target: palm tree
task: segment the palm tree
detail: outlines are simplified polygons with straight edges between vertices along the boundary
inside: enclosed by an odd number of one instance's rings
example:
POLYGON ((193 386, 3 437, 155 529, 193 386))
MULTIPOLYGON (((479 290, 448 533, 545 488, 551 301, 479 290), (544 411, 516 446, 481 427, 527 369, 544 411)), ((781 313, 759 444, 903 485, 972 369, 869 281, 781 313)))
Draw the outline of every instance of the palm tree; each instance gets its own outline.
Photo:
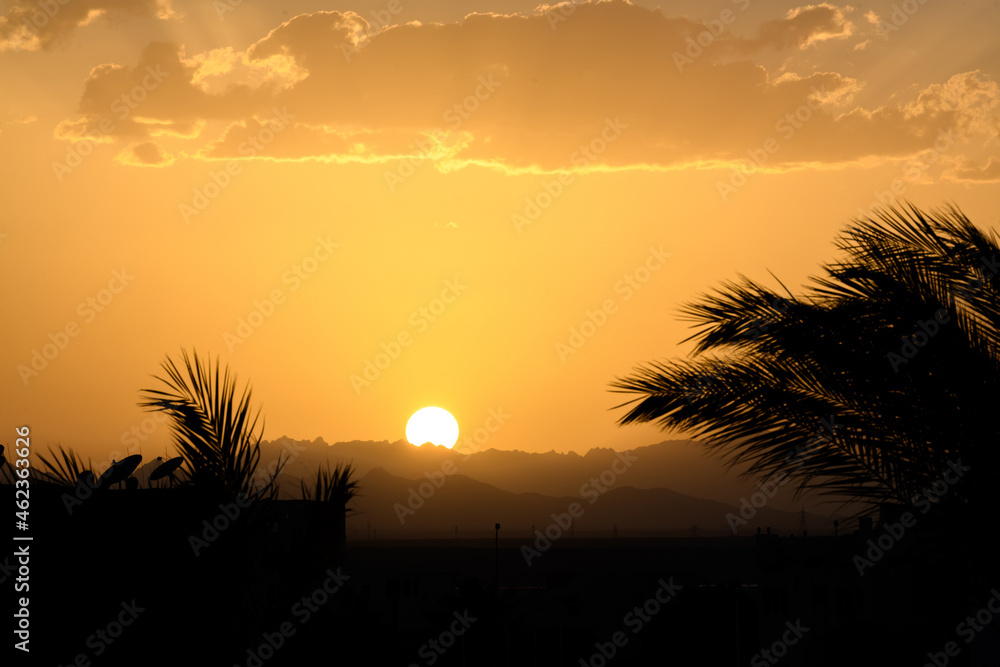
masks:
POLYGON ((252 499, 277 495, 276 479, 284 464, 284 460, 279 460, 275 471, 263 481, 254 478, 260 457, 260 442, 263 431, 263 422, 257 432, 259 410, 251 415, 251 390, 248 384, 237 399, 236 388, 237 380, 227 367, 221 377, 219 359, 212 368, 211 358, 204 365, 195 351, 191 357, 182 349, 184 372, 169 357, 161 363, 167 377, 153 376, 167 386, 165 390, 142 389, 144 400, 138 404, 143 408, 165 412, 171 419, 176 445, 190 472, 187 483, 213 494, 230 498, 241 494, 252 499))
MULTIPOLYGON (((331 471, 328 464, 325 468, 320 468, 317 472, 314 487, 307 486, 304 480, 299 480, 303 499, 309 501, 332 503, 346 508, 347 504, 359 494, 358 481, 350 479, 355 475, 356 471, 352 463, 343 464, 338 462, 331 471)), ((347 508, 347 512, 354 511, 347 508)))
POLYGON ((304 480, 300 480, 302 496, 309 508, 308 515, 312 522, 312 534, 320 536, 335 548, 343 548, 346 541, 346 517, 353 509, 347 507, 351 500, 359 495, 358 481, 351 479, 357 471, 351 463, 343 464, 338 462, 331 472, 329 464, 324 468, 320 468, 317 472, 314 485, 311 489, 304 480))
POLYGON ((1000 384, 1000 254, 996 233, 985 234, 954 206, 926 213, 909 204, 880 210, 871 218, 853 221, 836 243, 847 258, 824 267, 825 274, 798 296, 784 296, 742 276, 681 310, 697 331, 688 339, 697 341, 691 359, 651 362, 612 382, 612 391, 632 395, 620 424, 648 422, 693 434, 731 466, 747 465, 745 475, 789 475, 799 493, 811 491, 865 504, 867 514, 883 503, 910 505, 929 490, 937 492, 964 467, 958 483, 950 483, 934 507, 949 519, 941 522, 958 530, 983 530, 998 503, 995 491, 1000 423, 993 417, 1000 384))
POLYGON ((83 459, 71 449, 66 450, 61 445, 57 445, 58 454, 49 446, 51 460, 41 454, 37 455, 45 470, 39 468, 35 472, 39 480, 59 486, 65 486, 72 487, 78 484, 84 474, 92 471, 93 466, 89 459, 85 465, 83 459))

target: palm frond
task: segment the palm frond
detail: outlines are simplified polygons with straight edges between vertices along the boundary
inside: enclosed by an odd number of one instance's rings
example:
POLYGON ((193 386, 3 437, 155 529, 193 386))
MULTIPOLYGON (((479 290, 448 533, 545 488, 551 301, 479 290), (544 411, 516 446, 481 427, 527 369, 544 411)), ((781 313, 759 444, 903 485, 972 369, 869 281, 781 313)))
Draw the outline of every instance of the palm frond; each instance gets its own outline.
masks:
POLYGON ((259 410, 251 412, 251 391, 249 384, 237 395, 237 377, 227 368, 220 373, 220 361, 202 363, 195 351, 191 357, 182 349, 183 370, 169 357, 161 364, 166 376, 155 376, 167 389, 141 389, 144 400, 138 404, 145 409, 164 412, 170 419, 175 443, 190 472, 187 483, 227 496, 245 495, 254 499, 275 494, 277 477, 285 461, 279 461, 277 469, 261 483, 255 476, 260 457, 260 443, 263 431, 262 421, 258 430, 259 410))
MULTIPOLYGON (((359 495, 358 481, 351 479, 356 474, 356 470, 351 462, 344 464, 338 462, 331 471, 328 464, 318 470, 312 487, 307 486, 304 480, 300 480, 300 486, 303 499, 311 501, 323 502, 346 506, 351 500, 359 495)), ((354 511, 348 508, 348 512, 354 511)))
POLYGON ((77 455, 72 449, 67 450, 58 444, 58 453, 49 448, 51 459, 47 458, 42 454, 37 455, 45 469, 36 469, 36 473, 43 481, 61 486, 74 487, 83 472, 92 470, 92 465, 89 459, 85 466, 82 458, 77 455))
POLYGON ((829 266, 804 294, 786 298, 742 276, 681 311, 696 329, 693 359, 651 362, 612 382, 611 390, 633 398, 615 407, 628 409, 618 424, 649 423, 701 437, 710 450, 732 466, 745 465, 747 475, 791 474, 801 492, 814 491, 875 506, 883 502, 909 503, 913 495, 932 484, 959 458, 978 471, 953 489, 953 500, 962 505, 997 506, 989 490, 999 454, 996 447, 1000 426, 991 416, 1000 382, 1000 249, 996 233, 984 234, 955 207, 929 213, 911 207, 884 209, 872 219, 853 221, 837 244, 848 257, 829 266), (839 428, 818 438, 817 428, 831 419, 839 428))

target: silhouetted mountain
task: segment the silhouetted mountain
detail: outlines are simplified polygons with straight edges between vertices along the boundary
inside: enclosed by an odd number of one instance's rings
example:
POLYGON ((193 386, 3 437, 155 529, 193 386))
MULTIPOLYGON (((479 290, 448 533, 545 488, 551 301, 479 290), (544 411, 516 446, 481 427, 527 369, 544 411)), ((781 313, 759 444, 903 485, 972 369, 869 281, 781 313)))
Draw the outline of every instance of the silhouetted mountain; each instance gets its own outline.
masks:
MULTIPOLYGON (((348 519, 348 535, 366 538, 371 527, 382 537, 453 535, 456 527, 460 536, 479 537, 492 534, 494 522, 500 522, 506 537, 532 535, 532 526, 543 532, 552 524, 563 524, 550 530, 568 536, 571 505, 576 504, 572 526, 576 536, 612 536, 616 525, 620 534, 693 534, 692 525, 698 535, 733 535, 726 515, 738 515, 739 509, 718 501, 700 499, 666 489, 638 489, 626 486, 605 489, 603 493, 589 486, 584 495, 553 497, 535 493, 512 493, 459 474, 408 479, 395 476, 378 467, 361 478, 362 495, 351 504, 357 513, 348 519)), ((800 530, 800 515, 764 506, 745 524, 740 524, 740 534, 751 534, 759 526, 770 526, 774 532, 787 533, 800 530)), ((806 525, 816 531, 828 532, 832 527, 826 517, 806 514, 806 525)))
MULTIPOLYGON (((516 450, 506 451, 492 449, 471 453, 429 445, 415 447, 404 441, 356 441, 327 444, 322 438, 298 441, 284 436, 261 444, 261 470, 281 455, 290 457, 281 477, 282 497, 298 496, 300 477, 310 479, 325 462, 352 461, 361 476, 376 468, 404 479, 417 479, 443 468, 448 461, 457 473, 507 491, 518 493, 536 493, 551 497, 580 496, 582 487, 608 471, 618 458, 618 452, 604 448, 592 448, 584 456, 574 453, 530 453, 516 450)), ((759 491, 755 480, 741 480, 735 470, 729 471, 718 461, 706 455, 704 447, 692 440, 671 440, 630 450, 626 453, 635 462, 622 473, 615 486, 626 485, 639 489, 669 489, 685 495, 736 505, 759 491)), ((821 514, 830 514, 835 505, 821 505, 808 499, 795 501, 793 484, 779 487, 766 506, 795 512, 801 508, 821 514)))

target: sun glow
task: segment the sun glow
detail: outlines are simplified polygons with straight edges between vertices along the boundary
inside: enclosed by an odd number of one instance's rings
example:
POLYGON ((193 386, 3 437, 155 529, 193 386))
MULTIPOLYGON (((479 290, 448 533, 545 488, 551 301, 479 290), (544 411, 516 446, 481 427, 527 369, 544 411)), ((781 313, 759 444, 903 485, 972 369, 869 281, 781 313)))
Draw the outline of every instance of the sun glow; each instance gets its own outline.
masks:
POLYGON ((451 449, 457 441, 459 430, 458 424, 454 417, 447 411, 438 407, 425 407, 413 414, 408 421, 406 428, 406 439, 412 444, 419 446, 429 442, 436 445, 442 445, 451 449))

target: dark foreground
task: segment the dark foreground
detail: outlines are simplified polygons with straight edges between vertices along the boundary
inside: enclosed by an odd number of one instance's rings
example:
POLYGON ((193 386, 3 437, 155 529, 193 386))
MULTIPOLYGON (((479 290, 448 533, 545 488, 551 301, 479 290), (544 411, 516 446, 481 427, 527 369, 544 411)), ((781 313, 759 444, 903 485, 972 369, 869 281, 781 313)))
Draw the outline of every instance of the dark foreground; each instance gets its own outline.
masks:
POLYGON ((980 582, 971 582, 949 558, 925 546, 915 530, 865 565, 858 565, 882 530, 836 537, 758 535, 745 537, 558 539, 548 545, 523 539, 376 541, 342 541, 343 519, 328 507, 296 501, 262 502, 244 508, 184 492, 154 490, 110 491, 68 512, 59 491, 33 491, 31 537, 29 552, 29 592, 15 592, 19 560, 8 550, 1 574, 9 607, 4 664, 261 666, 338 664, 407 665, 788 665, 996 665, 999 598, 980 582), (29 596, 30 653, 13 650, 17 597, 29 596))

